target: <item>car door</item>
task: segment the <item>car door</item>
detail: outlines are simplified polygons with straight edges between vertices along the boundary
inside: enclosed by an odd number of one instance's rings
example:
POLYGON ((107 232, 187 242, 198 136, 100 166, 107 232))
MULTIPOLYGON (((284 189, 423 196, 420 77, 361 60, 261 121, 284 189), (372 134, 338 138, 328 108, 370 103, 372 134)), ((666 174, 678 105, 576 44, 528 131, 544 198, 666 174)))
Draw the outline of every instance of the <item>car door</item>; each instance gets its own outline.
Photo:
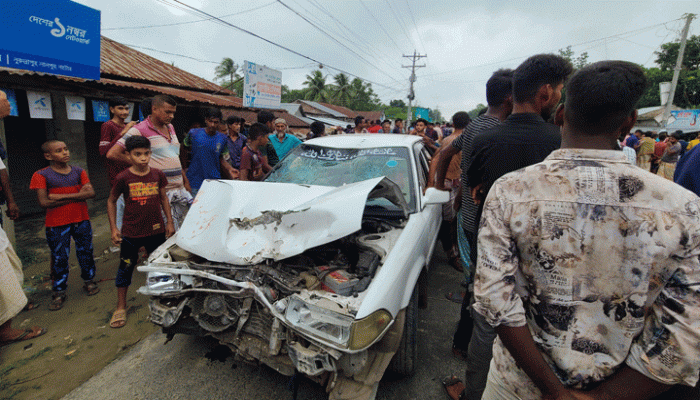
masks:
POLYGON ((429 168, 431 157, 427 149, 423 146, 422 142, 414 144, 414 154, 416 158, 416 164, 419 188, 418 193, 417 212, 419 215, 423 226, 419 241, 421 248, 425 255, 427 265, 431 259, 437 238, 438 233, 442 220, 442 208, 440 204, 425 204, 423 197, 427 184, 429 168))

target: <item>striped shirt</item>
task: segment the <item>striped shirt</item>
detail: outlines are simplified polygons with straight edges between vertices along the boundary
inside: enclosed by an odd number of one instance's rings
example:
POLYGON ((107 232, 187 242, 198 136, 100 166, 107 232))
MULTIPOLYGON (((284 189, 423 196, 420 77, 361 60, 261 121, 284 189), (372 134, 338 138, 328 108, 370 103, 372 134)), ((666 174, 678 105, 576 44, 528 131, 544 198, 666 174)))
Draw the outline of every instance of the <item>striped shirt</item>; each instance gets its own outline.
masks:
POLYGON ((501 122, 497 117, 489 116, 484 114, 471 121, 462 134, 452 142, 452 146, 462 152, 461 166, 462 201, 461 205, 463 226, 466 231, 476 233, 478 224, 476 220, 478 212, 478 206, 472 200, 471 194, 471 189, 469 185, 467 173, 471 160, 472 147, 473 138, 479 133, 497 125, 501 122))
POLYGON ((185 188, 182 176, 182 166, 179 158, 180 148, 180 144, 171 123, 167 125, 169 132, 168 138, 157 130, 149 118, 135 125, 121 138, 116 143, 125 149, 125 141, 129 136, 140 135, 149 139, 152 153, 149 166, 161 170, 166 176, 168 183, 166 187, 166 191, 185 188))

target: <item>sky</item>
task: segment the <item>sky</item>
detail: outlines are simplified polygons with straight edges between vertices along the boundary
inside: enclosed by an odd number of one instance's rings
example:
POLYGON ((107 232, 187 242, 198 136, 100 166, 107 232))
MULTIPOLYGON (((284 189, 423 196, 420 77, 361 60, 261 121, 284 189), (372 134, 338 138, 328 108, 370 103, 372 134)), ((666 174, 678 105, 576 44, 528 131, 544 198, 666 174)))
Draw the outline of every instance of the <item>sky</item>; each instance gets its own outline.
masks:
MULTIPOLYGON (((216 65, 226 56, 241 64, 246 60, 282 71, 282 83, 293 89, 302 88, 307 75, 321 66, 329 84, 339 69, 369 82, 384 104, 395 98, 407 101, 410 71, 411 59, 403 56, 416 54, 427 55, 415 63, 426 67, 416 69, 414 105, 437 109, 448 119, 457 111, 468 111, 485 102, 485 83, 493 72, 500 68, 514 68, 529 56, 540 53, 553 53, 570 45, 576 56, 587 51, 589 62, 611 59, 625 60, 652 67, 660 44, 679 40, 686 12, 700 15, 700 1, 560 1, 370 0, 101 0, 74 0, 101 11, 102 35, 214 82, 216 65), (193 8, 220 18, 213 21, 193 8)), ((700 35, 700 18, 691 23, 689 35, 700 35)))

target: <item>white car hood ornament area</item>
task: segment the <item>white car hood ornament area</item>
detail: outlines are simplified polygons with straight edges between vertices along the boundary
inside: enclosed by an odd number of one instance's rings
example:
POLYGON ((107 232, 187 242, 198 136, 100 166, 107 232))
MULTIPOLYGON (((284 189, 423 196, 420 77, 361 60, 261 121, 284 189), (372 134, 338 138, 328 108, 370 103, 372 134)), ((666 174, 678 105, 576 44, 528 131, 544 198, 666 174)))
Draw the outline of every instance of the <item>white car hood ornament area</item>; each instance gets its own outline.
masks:
POLYGON ((301 254, 305 250, 331 242, 360 230, 365 203, 371 198, 383 198, 402 208, 407 217, 408 206, 398 186, 386 178, 380 177, 337 187, 313 186, 284 183, 209 180, 204 182, 177 235, 176 243, 181 248, 211 261, 241 265, 253 265, 268 259, 280 260, 301 254))

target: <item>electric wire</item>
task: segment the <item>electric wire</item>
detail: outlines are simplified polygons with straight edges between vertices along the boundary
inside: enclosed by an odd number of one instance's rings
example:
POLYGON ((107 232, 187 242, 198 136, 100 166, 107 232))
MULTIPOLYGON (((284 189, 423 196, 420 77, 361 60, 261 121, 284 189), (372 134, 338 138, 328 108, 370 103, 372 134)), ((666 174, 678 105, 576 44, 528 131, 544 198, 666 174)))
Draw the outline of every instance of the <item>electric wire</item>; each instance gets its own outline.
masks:
MULTIPOLYGON (((202 19, 193 21, 182 22, 166 24, 152 25, 129 27, 124 27, 102 28, 101 31, 125 30, 129 30, 144 29, 165 27, 183 25, 197 23, 211 20, 211 18, 202 19)), ((276 0, 271 2, 267 3, 260 6, 230 14, 219 16, 219 18, 225 18, 239 15, 258 10, 276 3, 276 0)))
MULTIPOLYGON (((390 88, 389 86, 366 79, 344 70, 322 62, 312 57, 303 54, 290 48, 272 41, 253 32, 223 20, 195 7, 188 5, 179 0, 171 0, 185 6, 193 11, 193 12, 201 14, 210 18, 214 22, 225 25, 240 31, 281 49, 318 64, 322 64, 332 69, 360 79, 366 82, 379 86, 390 88)), ((164 2, 164 0, 158 0, 156 1, 164 2)))

